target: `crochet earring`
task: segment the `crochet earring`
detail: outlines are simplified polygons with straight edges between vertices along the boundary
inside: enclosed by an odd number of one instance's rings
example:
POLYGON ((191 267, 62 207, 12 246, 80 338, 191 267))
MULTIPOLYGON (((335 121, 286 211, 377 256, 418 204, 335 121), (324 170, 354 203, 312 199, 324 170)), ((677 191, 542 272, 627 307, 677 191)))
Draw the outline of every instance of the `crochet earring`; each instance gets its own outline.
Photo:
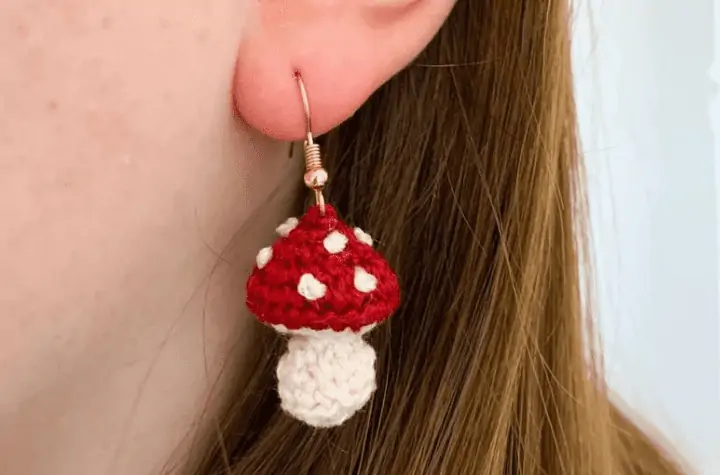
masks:
POLYGON ((367 403, 375 389, 375 351, 362 339, 364 335, 392 314, 399 305, 400 293, 397 277, 383 257, 373 249, 373 238, 358 227, 352 228, 338 218, 336 210, 324 202, 323 189, 329 175, 322 166, 320 147, 313 141, 309 101, 302 77, 296 72, 295 77, 299 88, 305 113, 307 138, 304 142, 306 172, 304 176, 305 185, 314 192, 315 202, 300 219, 290 218, 276 229, 279 237, 273 245, 260 250, 256 258, 256 264, 247 282, 246 306, 259 320, 289 337, 287 351, 279 360, 276 372, 281 408, 291 416, 315 427, 330 427, 342 424, 367 403))

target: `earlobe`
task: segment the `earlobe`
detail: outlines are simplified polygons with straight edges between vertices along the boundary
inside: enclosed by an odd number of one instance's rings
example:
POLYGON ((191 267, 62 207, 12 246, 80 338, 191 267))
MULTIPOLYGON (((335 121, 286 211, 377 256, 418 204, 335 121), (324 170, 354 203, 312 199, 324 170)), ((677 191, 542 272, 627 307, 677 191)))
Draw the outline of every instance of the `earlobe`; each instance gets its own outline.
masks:
POLYGON ((244 34, 239 48, 234 93, 238 113, 252 127, 271 137, 282 140, 301 140, 305 134, 305 118, 295 76, 299 72, 302 76, 312 103, 313 133, 318 136, 335 127, 351 116, 377 88, 409 63, 430 41, 449 13, 454 0, 331 0, 319 2, 315 0, 293 0, 292 2, 278 1, 258 2, 255 17, 244 34))

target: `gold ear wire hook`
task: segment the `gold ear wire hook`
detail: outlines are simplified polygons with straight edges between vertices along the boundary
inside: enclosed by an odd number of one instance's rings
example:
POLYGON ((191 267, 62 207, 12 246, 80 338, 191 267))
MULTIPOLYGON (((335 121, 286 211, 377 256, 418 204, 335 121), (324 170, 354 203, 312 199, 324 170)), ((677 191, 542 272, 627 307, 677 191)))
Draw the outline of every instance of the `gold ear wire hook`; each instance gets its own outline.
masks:
POLYGON ((325 214, 325 203, 322 191, 328 179, 328 174, 322 166, 321 154, 319 145, 313 142, 310 107, 306 89, 300 73, 296 71, 295 76, 298 83, 303 106, 306 123, 306 139, 304 143, 305 166, 306 170, 304 177, 304 182, 306 186, 314 191, 316 203, 320 208, 321 213, 325 214))
POLYGON ((310 107, 306 89, 300 73, 296 71, 295 76, 298 83, 306 121, 306 139, 308 144, 312 145, 313 143, 311 119, 310 107))

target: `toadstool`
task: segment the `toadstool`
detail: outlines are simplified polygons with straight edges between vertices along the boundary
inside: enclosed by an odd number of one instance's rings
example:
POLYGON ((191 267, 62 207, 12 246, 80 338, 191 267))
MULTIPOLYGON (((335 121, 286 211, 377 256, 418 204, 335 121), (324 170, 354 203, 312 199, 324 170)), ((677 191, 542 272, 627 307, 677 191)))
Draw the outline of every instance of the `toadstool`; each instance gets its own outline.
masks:
POLYGON ((393 313, 400 301, 398 278, 383 257, 373 248, 370 236, 358 228, 353 229, 338 219, 335 209, 326 204, 323 210, 316 204, 299 220, 292 218, 278 228, 279 239, 270 247, 262 249, 258 254, 255 267, 247 283, 247 306, 260 321, 289 336, 288 351, 280 359, 277 370, 278 390, 283 410, 312 426, 329 427, 341 424, 367 403, 375 388, 375 351, 364 341, 362 336, 393 313))

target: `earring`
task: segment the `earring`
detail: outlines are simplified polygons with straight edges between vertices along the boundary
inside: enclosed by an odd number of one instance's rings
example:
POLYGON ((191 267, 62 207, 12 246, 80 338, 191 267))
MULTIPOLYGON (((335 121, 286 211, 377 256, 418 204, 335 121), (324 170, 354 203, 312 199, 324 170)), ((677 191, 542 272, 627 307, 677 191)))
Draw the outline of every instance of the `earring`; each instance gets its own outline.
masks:
POLYGON ((383 257, 373 249, 372 237, 359 228, 352 228, 338 218, 336 210, 324 202, 323 189, 329 175, 322 166, 320 147, 313 141, 309 101, 302 77, 295 73, 306 118, 307 135, 304 145, 306 171, 304 177, 305 185, 315 193, 315 203, 300 219, 290 218, 276 229, 279 237, 272 246, 261 249, 256 258, 256 264, 247 282, 246 305, 259 321, 288 336, 287 352, 280 358, 276 372, 281 408, 291 416, 315 427, 330 427, 340 425, 366 404, 376 388, 375 367, 376 356, 373 348, 364 341, 363 336, 393 313, 401 302, 398 278, 383 257))

